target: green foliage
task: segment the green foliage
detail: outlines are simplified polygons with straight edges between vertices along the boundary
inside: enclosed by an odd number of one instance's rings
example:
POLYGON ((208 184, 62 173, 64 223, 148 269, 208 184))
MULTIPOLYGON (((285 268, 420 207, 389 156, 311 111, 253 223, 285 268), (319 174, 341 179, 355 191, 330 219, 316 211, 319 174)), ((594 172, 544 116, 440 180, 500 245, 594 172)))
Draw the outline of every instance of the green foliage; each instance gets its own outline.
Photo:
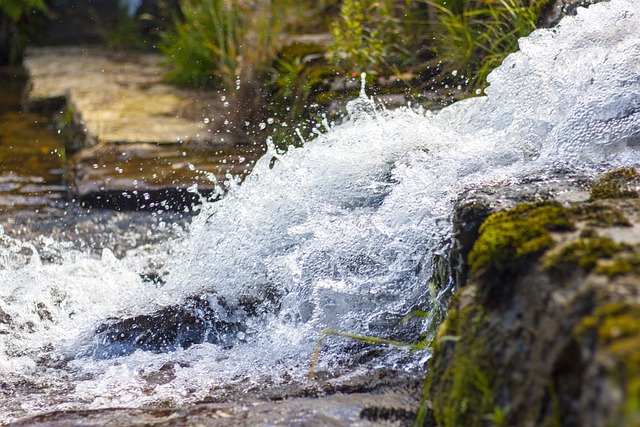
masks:
POLYGON ((0 0, 0 14, 4 14, 16 22, 29 13, 34 10, 47 11, 47 6, 45 0, 0 0))
POLYGON ((364 72, 371 74, 377 74, 383 70, 390 70, 394 68, 393 59, 406 53, 400 46, 404 38, 398 21, 392 14, 392 0, 344 0, 340 9, 339 17, 331 23, 330 27, 334 42, 329 50, 333 63, 344 73, 352 77, 364 72))
POLYGON ((103 36, 103 38, 107 48, 113 50, 145 50, 151 47, 146 44, 138 27, 137 22, 134 16, 130 16, 126 5, 118 1, 118 18, 117 22, 113 28, 109 28, 103 36))
POLYGON ((175 83, 193 85, 202 87, 215 86, 231 89, 236 87, 236 82, 239 77, 250 76, 267 68, 275 54, 276 44, 280 31, 281 16, 286 9, 286 0, 260 0, 253 3, 245 2, 230 2, 223 0, 182 0, 181 5, 182 16, 176 19, 174 29, 165 34, 159 48, 174 68, 167 75, 168 80, 175 83))
POLYGON ((229 80, 235 79, 239 72, 239 47, 243 34, 242 21, 242 6, 235 2, 229 3, 223 0, 183 0, 181 4, 182 17, 176 19, 173 31, 166 32, 159 46, 160 51, 169 61, 173 68, 166 76, 169 81, 180 84, 185 84, 204 87, 224 83, 229 84, 229 80))
POLYGON ((422 0, 436 10, 437 20, 434 27, 439 47, 437 54, 438 59, 446 62, 448 71, 455 70, 467 76, 472 87, 482 87, 486 85, 486 78, 490 71, 502 63, 505 57, 518 49, 518 39, 527 35, 535 29, 542 8, 549 0, 422 0))

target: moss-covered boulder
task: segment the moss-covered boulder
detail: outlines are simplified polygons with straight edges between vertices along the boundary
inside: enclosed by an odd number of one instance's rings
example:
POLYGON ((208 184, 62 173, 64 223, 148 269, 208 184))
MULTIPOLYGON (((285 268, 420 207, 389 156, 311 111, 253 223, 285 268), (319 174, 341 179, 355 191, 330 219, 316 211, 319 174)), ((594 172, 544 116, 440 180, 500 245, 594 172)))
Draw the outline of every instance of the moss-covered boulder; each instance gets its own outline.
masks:
POLYGON ((583 200, 560 203, 553 201, 525 203, 491 215, 480 228, 480 233, 468 257, 469 269, 468 280, 451 301, 448 314, 434 342, 434 353, 425 387, 437 424, 443 426, 640 426, 640 202, 631 191, 637 174, 634 170, 616 170, 605 175, 592 186, 596 192, 602 182, 613 180, 625 194, 607 198, 590 196, 583 200))

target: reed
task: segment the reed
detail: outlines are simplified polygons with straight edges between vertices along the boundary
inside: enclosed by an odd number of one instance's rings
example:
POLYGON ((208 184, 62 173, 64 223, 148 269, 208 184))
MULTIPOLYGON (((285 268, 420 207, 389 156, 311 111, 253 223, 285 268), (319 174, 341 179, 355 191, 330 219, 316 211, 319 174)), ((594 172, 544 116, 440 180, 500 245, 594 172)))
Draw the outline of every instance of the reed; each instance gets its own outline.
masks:
POLYGON ((167 75, 168 80, 175 83, 199 86, 220 86, 228 89, 235 88, 237 79, 244 74, 250 75, 267 67, 274 57, 287 0, 258 0, 251 2, 216 0, 183 0, 181 4, 181 17, 176 18, 174 29, 165 33, 159 48, 173 68, 167 75))
POLYGON ((446 63, 443 71, 447 73, 454 70, 467 77, 472 88, 480 88, 486 86, 486 78, 490 71, 502 63, 505 57, 518 49, 518 39, 531 33, 536 27, 542 9, 549 1, 547 0, 420 0, 434 10, 435 20, 431 24, 437 43, 437 60, 446 63))
POLYGON ((393 4, 391 0, 376 1, 372 0, 344 0, 341 6, 339 15, 331 23, 330 28, 334 41, 329 51, 333 64, 344 74, 351 77, 357 76, 364 72, 370 75, 374 75, 387 71, 394 70, 396 63, 408 55, 402 44, 404 37, 400 19, 395 16, 393 4))

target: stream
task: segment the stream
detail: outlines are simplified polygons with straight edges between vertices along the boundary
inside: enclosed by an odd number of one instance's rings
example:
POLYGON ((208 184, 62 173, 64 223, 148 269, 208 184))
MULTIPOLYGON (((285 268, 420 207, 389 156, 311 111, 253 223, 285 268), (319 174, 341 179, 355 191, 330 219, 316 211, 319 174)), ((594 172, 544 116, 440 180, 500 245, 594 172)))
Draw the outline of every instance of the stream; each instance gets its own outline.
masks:
MULTIPOLYGON (((411 312, 437 310, 453 291, 446 284, 429 292, 435 254, 445 256, 451 244, 451 214, 458 196, 467 189, 518 181, 529 176, 546 177, 565 169, 591 175, 612 167, 640 164, 640 3, 632 0, 614 0, 593 5, 549 30, 538 30, 520 42, 520 49, 491 74, 486 95, 458 102, 436 113, 409 107, 387 112, 364 92, 347 106, 350 119, 337 127, 321 122, 317 139, 280 155, 271 146, 242 185, 233 187, 219 202, 204 203, 193 220, 150 213, 140 217, 111 212, 73 221, 75 206, 62 207, 64 223, 52 221, 51 230, 39 237, 36 222, 23 221, 23 236, 7 229, 0 237, 0 424, 52 410, 179 406, 279 387, 308 388, 307 377, 320 332, 326 329, 411 342, 433 328, 428 319, 411 318, 411 312), (99 224, 95 241, 87 223, 99 224)), ((327 337, 315 368, 322 380, 336 384, 363 373, 383 369, 423 374, 428 352, 409 353, 393 348, 368 346, 338 337, 327 337)), ((53 164, 50 177, 35 183, 53 193, 60 182, 53 164)), ((42 206, 58 203, 53 195, 42 206)))
POLYGON ((0 85, 2 92, 0 99, 0 207, 3 212, 30 208, 47 210, 63 202, 66 187, 63 182, 63 161, 61 157, 64 150, 64 139, 57 135, 54 123, 49 116, 24 112, 20 108, 21 98, 26 82, 24 71, 17 69, 10 69, 0 73, 0 85))

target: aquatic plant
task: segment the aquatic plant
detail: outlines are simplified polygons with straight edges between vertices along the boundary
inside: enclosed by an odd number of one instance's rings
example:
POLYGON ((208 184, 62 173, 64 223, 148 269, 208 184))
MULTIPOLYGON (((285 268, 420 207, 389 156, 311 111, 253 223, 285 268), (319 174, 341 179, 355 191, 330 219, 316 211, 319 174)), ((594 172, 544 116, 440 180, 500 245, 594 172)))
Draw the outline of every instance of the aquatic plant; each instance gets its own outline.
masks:
POLYGON ((168 80, 175 83, 202 86, 220 86, 227 89, 235 88, 237 79, 242 73, 250 75, 261 70, 269 65, 274 56, 276 43, 280 33, 281 18, 286 8, 286 0, 263 0, 252 2, 227 2, 223 0, 186 0, 181 3, 181 16, 176 19, 174 29, 165 33, 159 48, 173 68, 167 75, 168 80))

